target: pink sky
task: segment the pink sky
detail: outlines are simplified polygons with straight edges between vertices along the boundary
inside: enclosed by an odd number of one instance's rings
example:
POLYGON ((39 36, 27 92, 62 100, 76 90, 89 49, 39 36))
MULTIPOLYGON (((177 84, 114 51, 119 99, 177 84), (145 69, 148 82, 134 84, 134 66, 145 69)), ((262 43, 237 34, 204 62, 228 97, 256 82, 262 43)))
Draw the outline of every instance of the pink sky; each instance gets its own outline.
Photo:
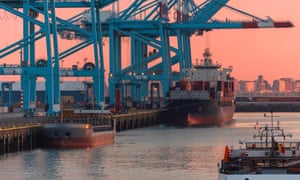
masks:
MULTIPOLYGON (((294 0, 283 1, 275 0, 237 0, 228 2, 230 5, 246 11, 262 18, 269 16, 276 20, 283 21, 288 20, 292 21, 295 27, 286 29, 254 29, 222 30, 214 30, 206 37, 196 38, 198 39, 192 42, 204 42, 201 44, 208 44, 213 54, 213 58, 217 60, 226 66, 231 65, 233 66, 233 74, 237 79, 250 80, 255 80, 260 73, 266 79, 270 81, 284 77, 291 77, 295 79, 300 79, 300 29, 298 25, 300 24, 300 12, 299 14, 300 0, 294 0)), ((197 46, 193 46, 193 56, 200 57, 199 52, 201 51, 196 51, 197 46)), ((225 14, 229 17, 234 14, 227 10, 225 14)), ((234 19, 239 19, 238 17, 234 19)))
MULTIPOLYGON (((203 36, 192 37, 192 56, 194 64, 196 58, 201 58, 204 47, 209 47, 213 55, 212 58, 225 66, 233 65, 233 76, 239 80, 256 80, 258 75, 262 75, 269 81, 283 77, 291 77, 295 79, 300 79, 300 29, 298 26, 300 23, 300 12, 299 14, 300 0, 294 0, 282 1, 276 0, 231 0, 228 4, 262 18, 269 16, 276 20, 291 20, 296 27, 285 29, 253 29, 221 30, 214 30, 203 36)), ((20 19, 16 19, 0 9, 0 48, 3 48, 21 37, 22 27, 22 23, 20 19)), ((90 49, 77 53, 64 61, 64 66, 74 64, 78 61, 83 65, 83 59, 91 54, 90 49)), ((232 20, 241 20, 248 19, 231 11, 224 9, 217 14, 218 19, 223 20, 226 16, 232 20)), ((16 54, 5 57, 0 63, 15 64, 19 63, 19 53, 14 53, 16 54)), ((61 50, 65 49, 75 42, 63 40, 63 45, 59 46, 61 50)), ((45 53, 40 50, 36 58, 43 58, 45 53)), ((108 69, 107 62, 105 70, 108 69)), ((105 60, 108 61, 107 55, 105 60)))

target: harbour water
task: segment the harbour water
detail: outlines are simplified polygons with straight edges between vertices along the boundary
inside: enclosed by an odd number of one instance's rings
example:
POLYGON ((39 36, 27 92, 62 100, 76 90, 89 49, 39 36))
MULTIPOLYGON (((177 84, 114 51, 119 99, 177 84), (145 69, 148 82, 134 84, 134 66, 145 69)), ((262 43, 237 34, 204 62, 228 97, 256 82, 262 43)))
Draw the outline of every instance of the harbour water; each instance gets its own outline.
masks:
MULTIPOLYGON (((125 131, 116 134, 115 144, 87 149, 67 149, 63 150, 51 149, 37 149, 29 151, 8 154, 0 156, 0 179, 21 180, 33 179, 70 180, 84 179, 123 180, 137 180, 144 179, 151 180, 166 179, 179 180, 183 179, 190 180, 196 179, 211 180, 216 180, 218 176, 217 169, 217 164, 222 158, 224 154, 224 149, 226 145, 231 145, 238 146, 238 140, 244 138, 252 138, 254 131, 254 125, 257 121, 262 125, 270 121, 270 118, 264 117, 264 113, 235 113, 234 117, 235 121, 231 124, 220 127, 180 128, 170 127, 162 125, 154 127, 125 131)), ((295 138, 300 138, 300 113, 275 113, 274 122, 280 119, 280 124, 288 132, 293 134, 295 138)))

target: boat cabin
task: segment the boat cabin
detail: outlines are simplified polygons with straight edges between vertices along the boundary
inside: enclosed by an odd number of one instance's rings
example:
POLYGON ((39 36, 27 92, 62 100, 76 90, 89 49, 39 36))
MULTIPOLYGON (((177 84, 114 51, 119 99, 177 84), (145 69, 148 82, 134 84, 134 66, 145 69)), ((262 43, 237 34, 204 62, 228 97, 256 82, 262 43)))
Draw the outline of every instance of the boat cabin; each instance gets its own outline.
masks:
MULTIPOLYGON (((272 147, 272 142, 270 141, 266 142, 264 141, 256 141, 250 140, 245 142, 245 147, 248 151, 249 150, 253 149, 251 150, 258 149, 260 150, 265 149, 271 149, 272 147)), ((300 140, 290 140, 288 141, 276 141, 275 148, 277 145, 278 149, 280 148, 284 148, 284 150, 300 150, 300 140)))

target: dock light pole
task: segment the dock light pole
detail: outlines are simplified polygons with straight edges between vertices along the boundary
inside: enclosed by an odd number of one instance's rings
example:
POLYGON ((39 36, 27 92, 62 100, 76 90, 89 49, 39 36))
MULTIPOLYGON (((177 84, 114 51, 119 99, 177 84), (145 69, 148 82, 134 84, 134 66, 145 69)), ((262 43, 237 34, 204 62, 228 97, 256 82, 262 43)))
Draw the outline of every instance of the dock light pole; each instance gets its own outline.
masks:
MULTIPOLYGON (((61 60, 61 68, 63 71, 63 66, 64 60, 61 60)), ((61 81, 63 82, 64 80, 63 76, 64 78, 63 74, 61 77, 62 77, 61 81)))
POLYGON ((20 47, 21 45, 20 52, 20 63, 22 66, 23 58, 23 42, 20 42, 20 47))
MULTIPOLYGON (((79 61, 77 61, 76 65, 77 63, 77 71, 79 67, 79 61)), ((77 81, 79 81, 79 76, 77 74, 77 81)))
POLYGON ((146 100, 147 86, 147 76, 145 76, 145 75, 142 71, 141 75, 142 89, 144 90, 143 95, 143 108, 146 109, 146 100))
POLYGON ((23 55, 23 51, 21 47, 20 54, 20 64, 22 64, 23 55))
MULTIPOLYGON (((86 65, 88 58, 86 56, 84 59, 84 67, 86 65)), ((87 76, 85 76, 85 80, 87 83, 87 76)))

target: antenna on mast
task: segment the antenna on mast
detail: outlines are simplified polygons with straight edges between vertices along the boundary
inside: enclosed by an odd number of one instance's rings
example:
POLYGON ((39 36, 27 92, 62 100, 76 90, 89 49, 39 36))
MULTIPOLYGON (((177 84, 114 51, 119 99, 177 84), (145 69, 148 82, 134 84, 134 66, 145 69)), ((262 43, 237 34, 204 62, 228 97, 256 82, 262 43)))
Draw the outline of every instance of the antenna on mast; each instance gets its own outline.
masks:
POLYGON ((270 111, 271 115, 271 127, 273 130, 273 109, 272 107, 270 111))

